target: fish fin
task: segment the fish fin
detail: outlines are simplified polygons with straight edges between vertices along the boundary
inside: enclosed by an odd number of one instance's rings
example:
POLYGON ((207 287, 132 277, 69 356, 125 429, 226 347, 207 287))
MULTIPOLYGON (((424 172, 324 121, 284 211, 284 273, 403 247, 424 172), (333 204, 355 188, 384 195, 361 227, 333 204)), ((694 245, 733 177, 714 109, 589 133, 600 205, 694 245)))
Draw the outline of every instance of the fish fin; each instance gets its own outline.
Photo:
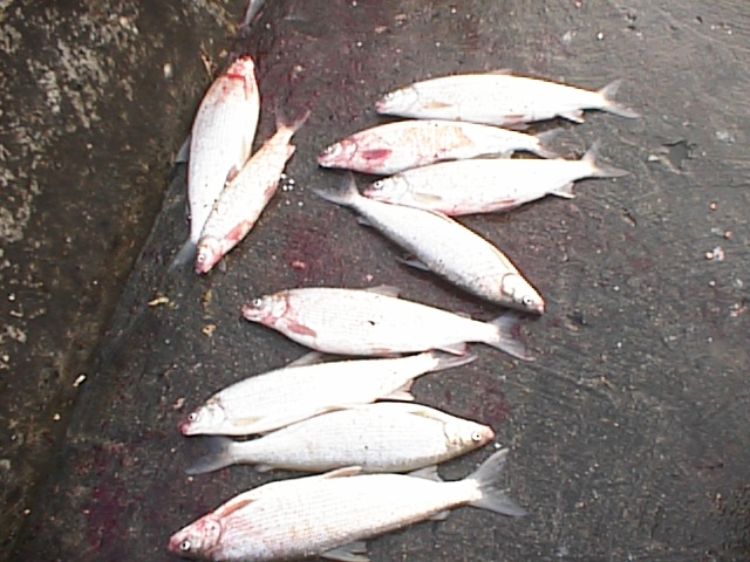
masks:
POLYGON ((563 118, 576 123, 580 124, 585 122, 583 110, 578 109, 559 113, 558 115, 563 118))
POLYGON ((401 291, 398 287, 393 286, 389 285, 380 285, 363 289, 364 291, 372 293, 383 296, 386 296, 394 298, 398 298, 401 291))
POLYGON ((241 169, 236 166, 232 166, 228 173, 227 174, 225 181, 225 186, 233 181, 239 174, 241 169))
POLYGON ((239 28, 248 28, 257 15, 260 11, 262 7, 266 0, 249 0, 245 15, 241 24, 239 28))
POLYGON ((325 473, 318 477, 328 479, 332 478, 348 477, 360 474, 362 471, 362 466, 349 466, 336 469, 325 473))
POLYGON ((482 495, 480 499, 470 503, 471 506, 491 511, 508 516, 518 517, 526 515, 526 511, 504 493, 500 488, 498 480, 505 466, 508 450, 502 449, 483 462, 475 472, 468 476, 467 480, 475 481, 482 495))
POLYGON ((311 114, 311 110, 307 110, 296 119, 290 119, 279 105, 276 108, 276 124, 277 130, 284 129, 290 129, 294 135, 305 123, 309 118, 311 114))
POLYGON ((573 192, 574 182, 570 182, 550 192, 551 194, 562 198, 571 199, 575 197, 575 195, 573 192))
POLYGON ((255 470, 262 473, 268 472, 277 469, 274 466, 266 464, 258 464, 254 466, 255 470))
POLYGON ((321 557, 330 560, 341 562, 370 562, 370 559, 367 555, 367 547, 365 541, 357 541, 334 548, 318 555, 321 557))
POLYGON ((374 226, 368 219, 363 216, 360 215, 356 217, 356 219, 357 223, 361 225, 366 227, 373 228, 374 226))
MULTIPOLYGON (((220 517, 226 517, 252 503, 257 498, 250 497, 243 494, 236 497, 231 500, 216 512, 216 515, 220 517)), ((248 493, 251 493, 255 490, 252 490, 248 493)))
POLYGON ((185 471, 187 475, 194 475, 212 472, 231 465, 235 463, 235 458, 232 452, 232 448, 236 441, 222 436, 210 436, 202 439, 204 446, 204 453, 193 462, 185 471))
POLYGON ((493 70, 487 72, 487 74, 494 75, 511 75, 513 74, 513 70, 509 68, 502 68, 493 70))
POLYGON ((525 345, 519 337, 520 328, 519 315, 513 312, 507 312, 488 323, 496 327, 497 331, 494 340, 484 342, 489 345, 505 352, 512 356, 524 360, 531 361, 534 359, 528 353, 525 345))
POLYGON ((591 166, 591 177, 609 178, 614 177, 621 177, 629 174, 628 171, 609 165, 598 162, 600 142, 596 140, 584 155, 581 160, 591 166))
POLYGON ((408 473, 408 475, 412 477, 425 479, 439 482, 443 481, 438 474, 437 465, 431 465, 424 467, 408 473))
POLYGON ((601 109, 607 112, 627 118, 639 118, 640 114, 629 108, 618 103, 613 99, 622 83, 622 79, 617 79, 599 90, 599 94, 602 96, 604 103, 601 109))
POLYGON ((558 153, 548 148, 548 146, 552 140, 558 136, 562 132, 563 128, 557 128, 539 133, 535 135, 538 142, 537 147, 532 152, 537 155, 544 158, 558 158, 560 157, 558 153))
POLYGON ((291 332, 299 335, 313 337, 313 338, 317 336, 317 333, 312 329, 304 325, 293 320, 289 320, 286 325, 287 329, 291 332))
POLYGON ((322 363, 327 354, 320 352, 316 351, 312 351, 287 364, 284 368, 292 367, 296 367, 308 365, 322 363))
POLYGON ((188 240, 183 245, 177 254, 169 267, 170 272, 180 269, 189 263, 193 262, 197 252, 197 246, 195 242, 188 240))
POLYGON ((438 204, 442 202, 443 198, 438 195, 415 191, 411 195, 415 202, 419 204, 431 205, 432 204, 438 204))
POLYGON ((181 146, 174 159, 174 163, 177 164, 187 163, 189 160, 191 140, 191 133, 187 137, 181 146))
POLYGON ((481 155, 482 158, 495 159, 506 159, 511 158, 514 153, 515 153, 515 149, 510 149, 503 151, 495 152, 491 152, 481 155))
POLYGON ((477 359, 477 355, 470 353, 469 354, 465 348, 465 353, 461 355, 442 353, 438 351, 433 351, 429 352, 436 360, 436 365, 428 372, 436 372, 469 364, 477 359))
POLYGON ((446 520, 449 516, 450 514, 450 510, 444 510, 439 512, 438 512, 433 515, 429 518, 429 520, 434 521, 442 521, 446 520))
POLYGON ((460 343, 451 344, 439 347, 438 349, 454 355, 464 356, 467 352, 468 348, 467 344, 464 342, 458 342, 460 343))
POLYGON ((353 174, 349 173, 344 176, 344 179, 341 183, 338 188, 330 189, 326 190, 313 188, 312 191, 321 198, 334 203, 345 206, 353 206, 358 199, 362 197, 358 190, 353 174))
POLYGON ((416 258, 412 257, 395 257, 398 262, 413 268, 425 271, 430 271, 429 267, 422 262, 416 258))
POLYGON ((453 106, 453 104, 445 102, 438 100, 431 100, 424 103, 424 108, 431 110, 435 109, 436 110, 445 109, 453 106))
POLYGON ((512 130, 521 131, 527 130, 529 126, 526 121, 532 120, 528 116, 520 114, 516 115, 507 115, 498 120, 496 124, 501 126, 504 128, 512 130))
POLYGON ((410 390, 413 383, 413 379, 408 381, 403 385, 397 389, 391 392, 386 395, 381 397, 383 399, 390 400, 405 401, 410 402, 415 400, 415 397, 411 394, 410 390))
POLYGON ((390 149, 368 149, 370 150, 365 150, 360 153, 361 157, 366 160, 383 160, 387 158, 394 152, 390 149))

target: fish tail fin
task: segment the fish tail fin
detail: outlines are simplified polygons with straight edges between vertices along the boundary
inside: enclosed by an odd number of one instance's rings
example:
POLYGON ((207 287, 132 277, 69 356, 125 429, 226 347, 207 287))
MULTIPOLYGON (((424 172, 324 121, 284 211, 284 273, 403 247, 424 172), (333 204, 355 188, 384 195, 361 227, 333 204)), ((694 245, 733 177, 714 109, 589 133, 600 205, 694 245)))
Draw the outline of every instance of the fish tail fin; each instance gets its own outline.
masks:
POLYGON ((470 363, 477 359, 477 355, 470 353, 458 356, 438 351, 428 352, 436 362, 429 372, 435 372, 465 365, 470 363))
POLYGON ((363 197, 359 192, 353 174, 347 173, 338 188, 324 190, 314 188, 313 192, 320 197, 330 202, 336 203, 345 206, 354 206, 358 200, 363 197))
POLYGON ((534 151, 534 153, 543 158, 558 158, 560 157, 558 153, 548 147, 552 140, 558 136, 562 132, 563 128, 557 128, 539 133, 536 136, 538 143, 534 151))
POLYGON ((287 115, 284 110, 277 106, 276 115, 276 124, 277 130, 287 129, 293 135, 302 127, 311 115, 311 110, 306 110, 303 114, 296 118, 292 118, 287 115))
POLYGON ((468 476, 467 479, 475 482, 481 493, 481 498, 468 504, 474 507, 484 509, 508 516, 519 517, 527 515, 527 511, 522 508, 501 489, 499 480, 505 466, 507 458, 508 449, 502 449, 495 453, 482 463, 475 472, 468 476))
POLYGON ((484 343, 503 351, 514 357, 528 361, 533 361, 533 358, 527 351, 525 343, 520 339, 520 326, 519 315, 513 312, 507 312, 488 323, 496 328, 496 333, 494 338, 484 343))
POLYGON ((191 475, 201 474, 215 471, 234 464, 235 460, 233 453, 233 446, 237 443, 233 440, 222 436, 211 436, 203 439, 204 450, 203 454, 199 457, 185 470, 186 474, 191 475))
POLYGON ((197 252, 197 247, 196 243, 189 239, 183 244, 183 245, 177 254, 169 267, 169 271, 172 272, 183 267, 194 260, 197 252))
POLYGON ((627 118, 639 118, 640 114, 629 108, 615 101, 614 97, 622 83, 622 79, 617 79, 599 90, 599 93, 603 100, 602 110, 627 118))
POLYGON ((629 174, 629 172, 625 170, 617 168, 613 166, 602 163, 599 160, 599 152, 600 144, 597 140, 588 150, 581 159, 581 161, 586 163, 591 167, 591 171, 590 175, 593 177, 608 178, 615 177, 621 177, 629 174))

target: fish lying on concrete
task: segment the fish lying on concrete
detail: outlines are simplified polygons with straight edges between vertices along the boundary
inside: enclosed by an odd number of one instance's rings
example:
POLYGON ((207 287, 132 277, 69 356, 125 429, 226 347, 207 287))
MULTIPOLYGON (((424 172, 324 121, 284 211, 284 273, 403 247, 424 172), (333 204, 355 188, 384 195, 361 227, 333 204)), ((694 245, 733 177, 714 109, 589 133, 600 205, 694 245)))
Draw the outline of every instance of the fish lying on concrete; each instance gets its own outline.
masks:
POLYGON ((484 155, 510 156, 514 151, 525 150, 546 158, 553 158, 558 156, 544 145, 558 130, 550 131, 537 136, 486 125, 454 121, 428 120, 406 120, 377 126, 354 134, 328 147, 318 156, 318 163, 322 166, 332 168, 342 168, 375 175, 388 175, 445 160, 459 160, 484 155))
MULTIPOLYGON (((406 206, 388 204, 362 197, 359 193, 351 175, 344 187, 336 191, 314 190, 318 195, 327 200, 352 208, 372 226, 406 250, 411 258, 404 263, 434 272, 466 291, 495 303, 529 312, 540 314, 544 312, 544 301, 537 291, 501 251, 476 233, 442 214, 406 206)), ((468 185, 463 191, 470 190, 468 185)))
POLYGON ((395 530, 423 520, 445 518, 450 510, 463 506, 472 506, 508 516, 523 516, 526 512, 504 493, 498 480, 506 462, 506 449, 494 453, 473 473, 461 481, 441 481, 434 468, 409 475, 387 474, 362 474, 359 467, 342 468, 325 474, 269 483, 241 494, 174 534, 167 543, 169 551, 187 558, 235 562, 287 560, 316 555, 333 560, 356 562, 366 561, 366 546, 362 540, 395 530))
POLYGON ((255 77, 255 66, 251 57, 243 56, 232 63, 227 70, 214 81, 203 98, 193 123, 190 140, 188 167, 188 198, 190 210, 190 237, 178 254, 173 264, 174 268, 192 260, 203 229, 215 203, 227 182, 236 176, 250 155, 258 121, 260 106, 259 92, 255 77))
MULTIPOLYGON (((234 464, 254 464, 258 470, 282 469, 312 472, 321 472, 348 466, 360 466, 364 472, 405 472, 440 463, 485 445, 495 437, 491 427, 456 417, 429 407, 410 403, 380 402, 326 413, 294 424, 253 440, 237 441, 224 437, 207 437, 204 444, 207 452, 194 462, 186 473, 193 474, 208 472, 234 464)), ((352 385, 359 381, 357 373, 351 373, 352 385)), ((289 405, 293 408, 294 398, 289 398, 289 405)))
POLYGON ((379 113, 419 118, 458 120, 507 126, 520 126, 528 122, 554 118, 558 116, 578 123, 583 122, 583 109, 598 109, 628 118, 636 118, 639 114, 612 100, 622 82, 618 79, 597 92, 539 79, 512 75, 507 71, 447 76, 422 81, 388 93, 375 104, 379 113))
POLYGON ((444 310, 397 298, 397 290, 391 287, 379 287, 376 292, 370 290, 335 288, 305 288, 285 290, 255 299, 242 307, 242 314, 247 320, 260 323, 276 330, 298 343, 325 353, 348 355, 388 355, 438 349, 457 354, 465 354, 467 342, 481 342, 499 349, 515 357, 531 361, 522 342, 518 339, 519 323, 516 314, 508 312, 490 322, 482 322, 444 310))
POLYGON ((234 384, 213 395, 205 404, 190 414, 180 425, 180 431, 186 435, 208 434, 247 435, 274 430, 321 413, 359 404, 367 404, 379 399, 414 400, 409 390, 414 380, 421 375, 470 363, 477 357, 473 355, 454 357, 437 352, 428 352, 417 355, 397 358, 352 360, 287 367, 250 377, 234 384))
POLYGON ((276 192, 281 174, 287 162, 294 153, 295 147, 291 143, 292 137, 308 117, 308 112, 303 117, 290 124, 285 124, 281 118, 277 125, 277 131, 245 164, 235 178, 228 183, 215 203, 203 229, 198 246, 195 268, 197 273, 207 273, 225 255, 247 235, 254 225, 270 200, 276 192))
POLYGON ((580 179, 590 177, 606 178, 625 176, 628 172, 597 162, 598 144, 595 143, 587 153, 579 160, 552 159, 546 160, 524 159, 479 159, 440 163, 408 171, 376 181, 364 190, 364 195, 372 199, 393 204, 406 205, 443 213, 451 216, 508 210, 550 194, 565 198, 573 198, 573 183, 580 179))

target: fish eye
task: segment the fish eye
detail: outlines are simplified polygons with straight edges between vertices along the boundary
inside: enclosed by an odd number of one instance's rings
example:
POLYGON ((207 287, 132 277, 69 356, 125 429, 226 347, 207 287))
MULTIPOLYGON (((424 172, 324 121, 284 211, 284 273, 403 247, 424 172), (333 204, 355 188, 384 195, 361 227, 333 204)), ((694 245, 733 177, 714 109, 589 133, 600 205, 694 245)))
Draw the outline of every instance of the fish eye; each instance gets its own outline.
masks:
POLYGON ((180 549, 184 552, 186 552, 190 550, 192 545, 190 541, 186 539, 187 540, 183 540, 180 544, 180 549))
POLYGON ((262 298, 256 298, 252 300, 251 303, 254 308, 259 308, 263 305, 263 301, 262 298))
POLYGON ((327 147, 324 151, 324 152, 326 155, 330 155, 336 152, 337 152, 338 146, 335 144, 327 147))
POLYGON ((188 415, 188 421, 193 422, 195 422, 198 418, 198 416, 196 412, 193 412, 188 415))
POLYGON ((378 191, 381 190, 383 185, 381 181, 380 182, 379 180, 374 182, 370 185, 370 189, 374 191, 378 191))
POLYGON ((476 431, 472 433, 471 436, 472 441, 477 442, 481 442, 482 440, 482 435, 477 431, 476 431))
POLYGON ((527 295, 522 298, 522 302, 524 306, 528 307, 532 307, 534 304, 534 299, 527 295))

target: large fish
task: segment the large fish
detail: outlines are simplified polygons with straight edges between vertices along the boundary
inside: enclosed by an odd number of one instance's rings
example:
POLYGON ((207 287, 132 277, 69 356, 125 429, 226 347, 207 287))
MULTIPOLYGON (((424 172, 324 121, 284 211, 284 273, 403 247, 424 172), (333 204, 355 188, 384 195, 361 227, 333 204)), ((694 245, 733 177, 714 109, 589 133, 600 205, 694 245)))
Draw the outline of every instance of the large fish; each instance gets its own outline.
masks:
POLYGON ((411 206, 455 216, 508 210, 550 194, 565 198, 574 198, 573 185, 576 180, 589 177, 607 178, 628 175, 626 171, 597 162, 597 143, 579 160, 552 159, 548 160, 518 159, 479 159, 440 163, 408 171, 376 181, 364 190, 364 195, 375 200, 394 204, 411 206))
POLYGON ((546 158, 557 156, 543 144, 556 130, 544 133, 539 137, 491 126, 454 121, 428 120, 406 120, 377 126, 354 134, 328 147, 318 156, 318 163, 324 167, 348 169, 370 174, 387 175, 445 160, 464 159, 493 154, 509 157, 514 151, 525 150, 546 158))
POLYGON ((621 82, 617 80, 598 91, 591 91, 544 80, 512 75, 505 71, 478 74, 469 74, 440 77, 415 83, 387 94, 376 103, 376 108, 379 113, 421 118, 457 120, 508 126, 518 126, 528 122, 553 118, 559 116, 578 123, 583 122, 583 109, 597 109, 631 118, 639 117, 637 113, 615 102, 613 98, 621 82))
POLYGON ((465 354, 466 342, 482 342, 522 359, 530 360, 523 343, 518 339, 519 323, 515 313, 506 313, 491 322, 483 322, 422 304, 397 298, 394 291, 379 289, 383 294, 369 290, 333 288, 301 288, 282 291, 255 299, 243 306, 242 313, 247 320, 260 323, 276 330, 298 343, 325 353, 348 355, 387 355, 437 349, 456 354, 465 354))
POLYGON ((251 57, 243 56, 238 59, 221 75, 210 86, 201 103, 192 126, 188 166, 188 197, 190 209, 190 237, 174 261, 175 266, 191 260, 206 222, 215 203, 227 182, 236 176, 250 155, 258 121, 260 104, 258 88, 255 77, 255 67, 251 57))
POLYGON ((367 404, 379 399, 414 400, 409 391, 414 379, 424 374, 466 364, 476 359, 473 355, 451 357, 434 351, 412 356, 398 358, 352 360, 287 367, 250 377, 234 384, 213 395, 205 404, 190 414, 180 425, 180 431, 186 435, 206 434, 247 435, 270 431, 321 413, 359 404, 367 404))
POLYGON ((463 480, 445 482, 439 479, 436 471, 423 471, 419 475, 377 474, 360 474, 360 467, 348 467, 321 475, 269 483, 239 495, 174 534, 167 543, 169 551, 187 558, 217 561, 254 562, 296 559, 316 555, 333 560, 356 562, 367 561, 365 544, 359 541, 429 519, 444 519, 448 511, 461 506, 472 506, 508 516, 522 516, 526 512, 506 495, 500 485, 499 478, 506 462, 507 450, 501 450, 492 455, 473 473, 463 480))
MULTIPOLYGON (((320 415, 294 424, 253 440, 237 441, 224 437, 206 437, 204 446, 208 450, 186 471, 190 474, 209 472, 234 464, 254 464, 259 471, 275 468, 311 472, 322 472, 347 466, 361 466, 364 472, 402 472, 411 471, 448 460, 484 445, 494 439, 494 433, 490 427, 417 404, 384 402, 349 408, 320 415)), ((351 373, 352 385, 358 381, 357 374, 351 373)), ((289 398, 290 407, 295 403, 289 398)))
POLYGON ((295 147, 291 143, 292 137, 310 114, 306 113, 302 118, 291 124, 286 124, 279 120, 276 133, 247 161, 239 173, 224 189, 215 203, 203 229, 198 246, 195 268, 197 273, 206 273, 225 255, 247 235, 272 197, 276 192, 281 174, 287 162, 295 152, 295 147))
MULTIPOLYGON (((467 291, 495 303, 529 312, 541 314, 544 310, 544 301, 537 291, 503 253, 488 241, 459 223, 441 214, 406 206, 388 204, 362 197, 359 193, 351 175, 345 187, 337 191, 314 190, 323 198, 352 208, 372 226, 406 250, 412 258, 405 263, 432 271, 467 291)), ((467 185, 464 191, 469 191, 472 187, 467 185)))

